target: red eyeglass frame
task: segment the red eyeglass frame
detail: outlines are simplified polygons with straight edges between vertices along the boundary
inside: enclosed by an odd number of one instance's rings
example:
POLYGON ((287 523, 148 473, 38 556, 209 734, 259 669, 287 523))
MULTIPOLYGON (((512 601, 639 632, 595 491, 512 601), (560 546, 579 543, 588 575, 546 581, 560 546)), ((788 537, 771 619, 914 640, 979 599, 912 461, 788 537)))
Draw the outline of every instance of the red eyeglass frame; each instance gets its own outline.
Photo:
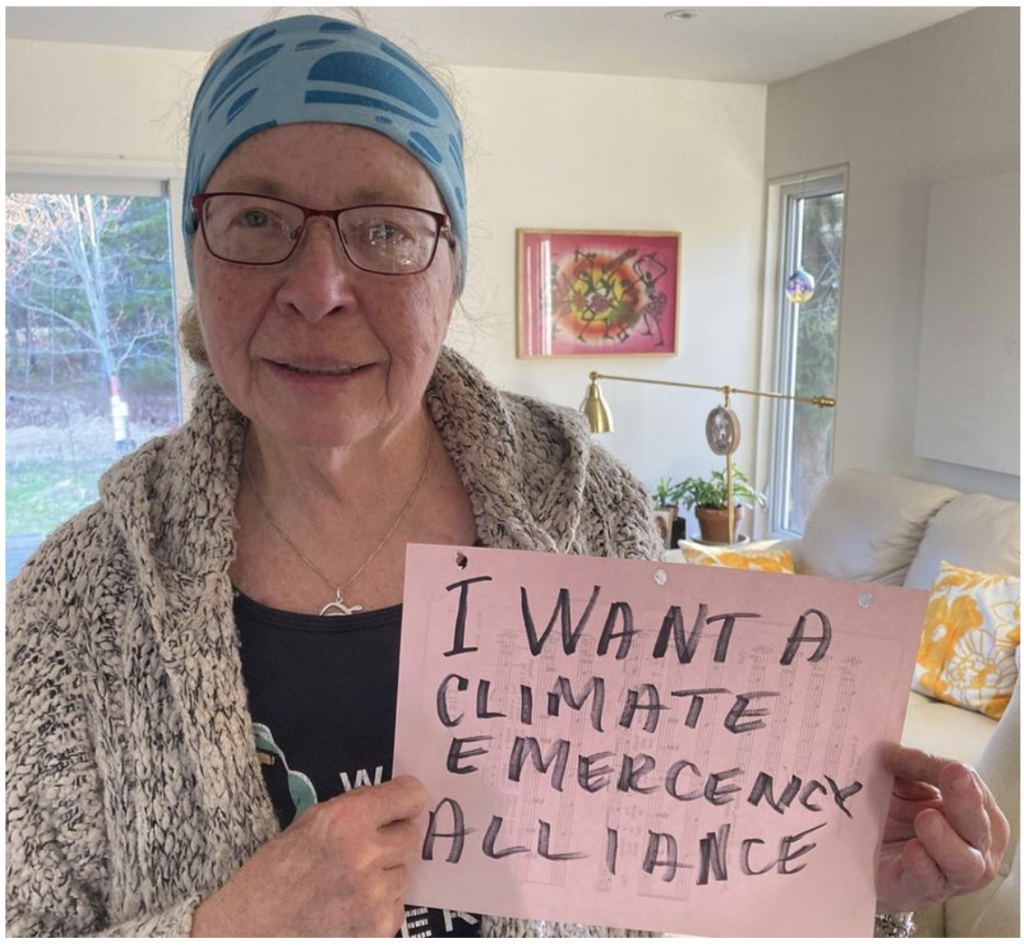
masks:
POLYGON ((451 229, 449 216, 445 213, 411 205, 375 203, 323 210, 312 208, 282 198, 246 192, 209 192, 194 195, 189 202, 195 217, 195 225, 202 232, 204 243, 211 255, 223 261, 248 266, 267 266, 278 265, 290 259, 299 245, 309 219, 315 217, 326 217, 331 219, 347 259, 359 270, 377 275, 394 276, 416 275, 425 271, 432 265, 442 236, 451 248, 455 248, 455 238, 451 229), (234 260, 220 255, 210 247, 205 228, 203 209, 209 199, 223 196, 250 197, 276 201, 297 208, 303 212, 303 220, 299 237, 295 240, 289 253, 282 259, 267 263, 234 260), (353 260, 339 224, 340 215, 351 210, 367 209, 372 207, 413 210, 431 216, 438 225, 433 249, 428 260, 422 268, 411 272, 385 272, 367 269, 353 260))

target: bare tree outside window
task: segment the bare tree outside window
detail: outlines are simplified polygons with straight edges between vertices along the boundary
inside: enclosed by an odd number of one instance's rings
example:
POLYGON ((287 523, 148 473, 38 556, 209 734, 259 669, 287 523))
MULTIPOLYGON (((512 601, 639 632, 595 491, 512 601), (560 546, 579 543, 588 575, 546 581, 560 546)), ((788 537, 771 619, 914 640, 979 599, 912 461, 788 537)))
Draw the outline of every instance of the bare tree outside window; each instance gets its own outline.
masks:
POLYGON ((121 454, 180 423, 168 206, 165 198, 68 193, 8 193, 6 199, 6 527, 10 578, 13 542, 15 566, 52 527, 97 498, 97 479, 121 454))

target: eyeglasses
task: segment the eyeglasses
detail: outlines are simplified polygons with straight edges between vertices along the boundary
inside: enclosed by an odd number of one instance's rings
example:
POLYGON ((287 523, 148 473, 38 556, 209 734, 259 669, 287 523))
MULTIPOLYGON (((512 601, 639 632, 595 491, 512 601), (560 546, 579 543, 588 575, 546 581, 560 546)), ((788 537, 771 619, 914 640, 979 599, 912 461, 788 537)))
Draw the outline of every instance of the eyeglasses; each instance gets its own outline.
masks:
POLYGON ((453 247, 454 241, 447 214, 401 205, 366 205, 330 210, 317 210, 287 201, 253 194, 226 192, 195 195, 190 202, 208 249, 218 259, 248 265, 272 265, 286 261, 298 247, 308 219, 321 216, 333 219, 346 257, 360 270, 383 275, 412 275, 426 270, 432 264, 441 235, 453 247))

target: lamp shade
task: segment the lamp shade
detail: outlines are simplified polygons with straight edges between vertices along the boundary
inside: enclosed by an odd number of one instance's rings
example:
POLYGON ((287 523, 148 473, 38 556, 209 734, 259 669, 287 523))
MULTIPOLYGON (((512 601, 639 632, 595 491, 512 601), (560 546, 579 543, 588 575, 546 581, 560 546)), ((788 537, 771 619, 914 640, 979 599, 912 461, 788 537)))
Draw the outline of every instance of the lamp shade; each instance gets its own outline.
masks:
POLYGON ((596 380, 592 379, 589 384, 586 396, 581 406, 580 410, 587 418, 591 431, 598 434, 612 432, 613 428, 612 415, 602 395, 600 386, 596 380))

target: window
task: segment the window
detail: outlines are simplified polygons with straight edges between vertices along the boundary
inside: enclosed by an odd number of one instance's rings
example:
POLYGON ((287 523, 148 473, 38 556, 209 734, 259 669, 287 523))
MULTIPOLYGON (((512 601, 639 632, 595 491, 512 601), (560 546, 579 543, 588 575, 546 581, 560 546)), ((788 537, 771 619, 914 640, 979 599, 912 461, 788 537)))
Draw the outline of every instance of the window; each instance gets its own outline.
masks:
MULTIPOLYGON (((776 307, 775 390, 802 397, 835 396, 845 200, 845 173, 831 174, 780 185, 776 204, 779 229, 777 263, 772 290, 776 307), (811 276, 815 284, 813 296, 801 305, 786 296, 785 282, 800 268, 811 276)), ((835 411, 808 404, 781 400, 774 403, 770 498, 771 532, 777 535, 801 535, 815 498, 831 471, 835 411)))
POLYGON ((9 178, 6 199, 6 541, 8 581, 48 531, 98 497, 98 476, 122 455, 149 438, 176 428, 182 419, 177 350, 170 208, 165 185, 147 181, 129 183, 21 180, 9 178))

